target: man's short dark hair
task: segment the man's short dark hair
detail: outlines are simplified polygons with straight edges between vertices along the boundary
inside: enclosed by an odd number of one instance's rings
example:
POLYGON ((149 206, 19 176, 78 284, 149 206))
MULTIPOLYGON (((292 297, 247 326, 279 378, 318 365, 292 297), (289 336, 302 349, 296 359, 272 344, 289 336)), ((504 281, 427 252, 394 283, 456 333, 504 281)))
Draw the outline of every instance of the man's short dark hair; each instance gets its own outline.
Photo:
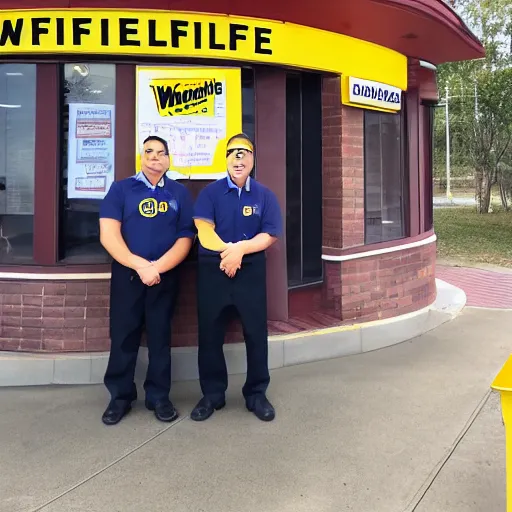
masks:
POLYGON ((155 141, 160 142, 164 147, 166 156, 167 155, 169 155, 169 151, 168 144, 166 140, 160 137, 155 135, 151 135, 146 138, 143 143, 144 144, 151 141, 155 141))

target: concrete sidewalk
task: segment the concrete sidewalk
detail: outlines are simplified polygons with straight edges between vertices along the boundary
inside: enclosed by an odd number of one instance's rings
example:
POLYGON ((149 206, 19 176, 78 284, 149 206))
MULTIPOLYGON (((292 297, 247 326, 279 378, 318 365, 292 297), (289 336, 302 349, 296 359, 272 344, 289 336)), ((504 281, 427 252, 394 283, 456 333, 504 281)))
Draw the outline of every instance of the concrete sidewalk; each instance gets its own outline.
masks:
POLYGON ((103 386, 0 388, 0 511, 87 512, 171 512, 339 512, 345 510, 360 512, 473 512, 505 510, 504 434, 497 397, 488 395, 490 383, 511 352, 509 329, 512 312, 466 309, 457 319, 410 342, 364 354, 274 370, 269 396, 277 408, 277 420, 266 425, 244 410, 240 392, 243 376, 231 376, 227 407, 204 423, 193 423, 187 416, 199 395, 197 382, 175 383, 172 396, 183 417, 172 425, 161 424, 140 404, 118 427, 105 428, 99 420, 107 399, 103 386))

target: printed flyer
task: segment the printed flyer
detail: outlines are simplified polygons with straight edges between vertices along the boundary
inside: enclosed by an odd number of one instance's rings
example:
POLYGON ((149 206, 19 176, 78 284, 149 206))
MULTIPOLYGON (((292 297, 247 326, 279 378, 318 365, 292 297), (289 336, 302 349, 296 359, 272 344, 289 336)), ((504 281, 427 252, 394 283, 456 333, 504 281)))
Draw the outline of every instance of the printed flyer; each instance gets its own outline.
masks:
POLYGON ((200 68, 190 67, 168 67, 162 68, 138 67, 137 94, 137 151, 139 155, 144 139, 150 135, 158 135, 168 142, 170 154, 170 171, 168 175, 174 179, 215 179, 225 174, 225 146, 229 137, 241 131, 241 93, 240 70, 236 68, 200 68))
POLYGON ((100 104, 69 104, 68 165, 68 187, 67 194, 68 198, 102 199, 106 194, 114 180, 114 121, 115 109, 114 105, 100 104))

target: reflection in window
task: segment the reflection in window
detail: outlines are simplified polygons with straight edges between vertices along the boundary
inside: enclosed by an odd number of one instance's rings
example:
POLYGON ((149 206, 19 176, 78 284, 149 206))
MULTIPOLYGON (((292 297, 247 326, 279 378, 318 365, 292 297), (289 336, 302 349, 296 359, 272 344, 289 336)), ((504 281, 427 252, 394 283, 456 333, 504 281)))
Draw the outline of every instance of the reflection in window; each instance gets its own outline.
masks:
POLYGON ((424 156, 424 180, 425 194, 423 200, 425 211, 423 231, 427 232, 433 228, 433 166, 434 136, 433 132, 434 118, 434 113, 435 107, 431 106, 422 106, 423 112, 423 117, 424 129, 423 134, 424 138, 423 143, 425 147, 424 156))
MULTIPOLYGON (((254 79, 254 73, 252 68, 247 68, 243 67, 241 72, 242 92, 242 131, 255 143, 255 102, 254 79)), ((253 169, 251 176, 255 177, 256 169, 253 169)))
POLYGON ((243 67, 241 72, 242 90, 242 123, 243 131, 253 142, 255 139, 255 104, 254 81, 254 73, 252 68, 247 68, 243 67))
POLYGON ((405 207, 407 194, 406 189, 404 149, 404 130, 402 118, 402 114, 392 114, 369 111, 365 111, 364 125, 365 153, 365 243, 369 244, 399 239, 406 236, 405 213, 405 207))
POLYGON ((35 161, 36 76, 36 64, 0 64, 0 263, 29 263, 33 258, 34 175, 35 161))
POLYGON ((61 69, 62 124, 61 153, 61 201, 59 239, 59 258, 65 262, 86 263, 100 263, 109 261, 109 256, 99 242, 99 210, 101 201, 114 178, 114 152, 116 67, 112 64, 64 64, 61 69))
POLYGON ((323 276, 322 254, 322 129, 321 76, 313 73, 303 73, 299 74, 289 73, 286 80, 286 239, 288 283, 290 287, 321 281, 323 276))

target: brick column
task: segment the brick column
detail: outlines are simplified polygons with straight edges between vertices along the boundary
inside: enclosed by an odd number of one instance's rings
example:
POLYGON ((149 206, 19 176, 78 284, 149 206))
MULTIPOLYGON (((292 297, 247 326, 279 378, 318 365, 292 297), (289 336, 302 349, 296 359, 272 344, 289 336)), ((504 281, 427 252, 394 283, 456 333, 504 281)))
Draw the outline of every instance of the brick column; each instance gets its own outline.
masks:
MULTIPOLYGON (((343 211, 341 150, 342 128, 341 85, 339 77, 324 77, 322 83, 322 133, 323 159, 322 174, 323 242, 323 253, 330 253, 342 249, 342 215, 343 211)), ((322 294, 322 305, 324 310, 330 314, 341 319, 341 264, 327 261, 324 264, 324 280, 322 294)))
MULTIPOLYGON (((322 94, 323 182, 323 253, 329 255, 339 255, 342 249, 364 245, 364 114, 362 110, 343 106, 341 102, 341 81, 339 77, 327 77, 323 79, 322 94)), ((342 318, 342 266, 340 262, 325 261, 324 268, 323 306, 331 315, 342 318)))
POLYGON ((340 79, 328 77, 323 79, 322 102, 323 170, 323 242, 324 252, 336 254, 341 249, 364 245, 364 110, 341 105, 340 79))
POLYGON ((364 110, 342 106, 342 167, 342 247, 347 248, 364 245, 364 110))
POLYGON ((332 78, 323 78, 322 87, 322 144, 323 148, 322 185, 323 229, 323 243, 324 249, 342 249, 342 176, 341 153, 342 129, 341 87, 340 79, 336 77, 332 78))

